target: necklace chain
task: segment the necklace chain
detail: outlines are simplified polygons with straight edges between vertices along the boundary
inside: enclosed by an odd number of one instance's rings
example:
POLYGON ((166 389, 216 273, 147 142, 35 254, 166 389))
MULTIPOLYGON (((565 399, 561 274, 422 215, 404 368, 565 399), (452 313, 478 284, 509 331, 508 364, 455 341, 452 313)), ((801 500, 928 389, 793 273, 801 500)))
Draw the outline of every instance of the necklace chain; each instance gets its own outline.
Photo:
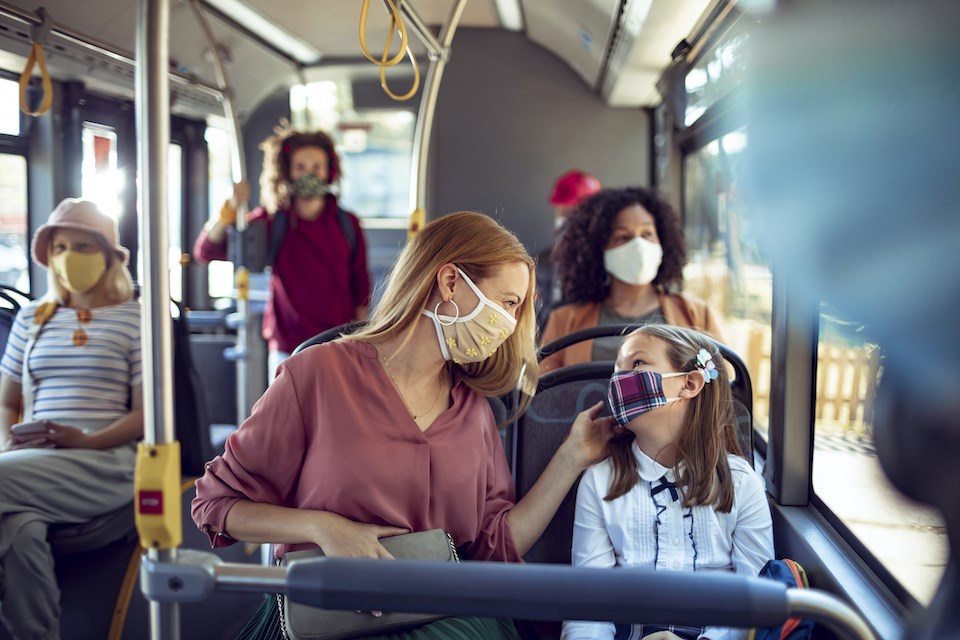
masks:
POLYGON ((390 367, 388 359, 382 349, 377 346, 377 350, 383 362, 385 370, 395 387, 405 407, 415 421, 430 412, 438 402, 442 391, 442 378, 438 376, 438 382, 437 393, 431 405, 421 413, 419 415, 414 413, 407 401, 404 397, 400 387, 390 367))

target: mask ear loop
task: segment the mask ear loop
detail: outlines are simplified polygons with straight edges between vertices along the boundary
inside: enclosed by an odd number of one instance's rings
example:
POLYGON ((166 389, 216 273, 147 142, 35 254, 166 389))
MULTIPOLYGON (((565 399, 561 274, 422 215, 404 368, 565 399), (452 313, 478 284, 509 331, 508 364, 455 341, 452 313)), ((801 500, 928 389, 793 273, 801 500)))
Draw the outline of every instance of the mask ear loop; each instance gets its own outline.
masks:
POLYGON ((451 300, 447 301, 442 300, 436 304, 434 312, 437 322, 443 326, 450 326, 456 323, 460 316, 460 311, 458 306, 455 301, 451 300), (456 315, 450 322, 446 323, 441 320, 440 315, 438 311, 440 305, 444 303, 444 302, 448 302, 454 305, 456 311, 456 315))

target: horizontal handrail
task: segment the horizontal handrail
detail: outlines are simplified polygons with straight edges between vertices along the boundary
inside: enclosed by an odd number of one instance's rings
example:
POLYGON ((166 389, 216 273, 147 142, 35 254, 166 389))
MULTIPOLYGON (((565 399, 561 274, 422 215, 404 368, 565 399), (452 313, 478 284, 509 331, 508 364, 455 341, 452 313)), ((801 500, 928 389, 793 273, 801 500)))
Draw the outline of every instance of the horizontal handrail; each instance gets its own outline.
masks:
POLYGON ((721 572, 659 572, 640 568, 596 569, 556 565, 473 562, 455 563, 334 558, 321 558, 292 562, 286 568, 222 563, 213 553, 183 550, 175 562, 162 563, 145 559, 140 579, 144 595, 158 602, 188 602, 204 600, 214 591, 284 593, 294 602, 329 609, 399 611, 456 615, 477 615, 542 620, 607 620, 625 624, 649 622, 740 627, 778 626, 791 616, 802 615, 825 623, 847 639, 874 640, 875 636, 859 615, 835 596, 814 590, 792 590, 779 582, 721 572))

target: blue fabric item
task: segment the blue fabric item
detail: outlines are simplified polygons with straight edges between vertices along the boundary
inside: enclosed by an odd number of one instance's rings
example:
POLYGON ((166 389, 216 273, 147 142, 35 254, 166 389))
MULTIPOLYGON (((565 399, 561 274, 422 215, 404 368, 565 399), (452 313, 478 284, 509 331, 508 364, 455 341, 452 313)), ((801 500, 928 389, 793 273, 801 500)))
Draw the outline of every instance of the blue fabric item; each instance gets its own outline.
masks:
MULTIPOLYGON (((821 634, 822 626, 812 620, 800 618, 790 618, 782 625, 775 627, 759 628, 755 630, 754 640, 814 640, 827 637, 821 634)), ((803 568, 797 562, 788 559, 768 561, 759 573, 759 577, 771 579, 786 584, 788 588, 795 588, 804 589, 809 587, 803 568)))

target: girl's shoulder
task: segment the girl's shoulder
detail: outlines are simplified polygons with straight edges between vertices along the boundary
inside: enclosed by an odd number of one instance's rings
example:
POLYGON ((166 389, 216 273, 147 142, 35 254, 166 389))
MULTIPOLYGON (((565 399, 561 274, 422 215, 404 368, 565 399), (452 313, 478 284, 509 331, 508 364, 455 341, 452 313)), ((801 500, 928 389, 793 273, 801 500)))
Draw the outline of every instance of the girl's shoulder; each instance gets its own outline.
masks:
POLYGON ((765 484, 759 473, 755 470, 750 462, 740 455, 732 454, 728 454, 728 463, 731 471, 731 475, 735 490, 739 491, 756 492, 765 493, 765 484))
POLYGON ((612 461, 609 457, 587 468, 581 480, 581 484, 587 483, 589 486, 601 488, 605 495, 609 488, 609 483, 612 478, 614 470, 612 461))

